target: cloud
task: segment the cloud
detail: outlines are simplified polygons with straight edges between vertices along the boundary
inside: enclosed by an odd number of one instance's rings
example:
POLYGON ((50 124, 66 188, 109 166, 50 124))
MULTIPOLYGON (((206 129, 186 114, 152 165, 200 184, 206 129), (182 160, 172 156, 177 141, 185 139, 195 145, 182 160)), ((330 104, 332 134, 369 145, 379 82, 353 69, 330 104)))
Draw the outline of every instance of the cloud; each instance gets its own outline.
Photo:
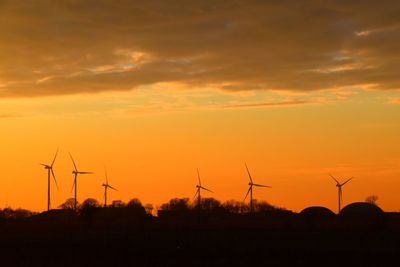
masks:
POLYGON ((10 114, 0 114, 0 119, 12 118, 21 117, 20 115, 10 114))
POLYGON ((287 106, 294 105, 298 105, 311 104, 312 102, 300 100, 290 100, 286 101, 279 102, 261 103, 251 103, 245 104, 227 105, 220 107, 222 108, 255 108, 270 107, 287 106))
POLYGON ((140 86, 161 83, 181 83, 189 87, 211 87, 231 91, 262 90, 280 90, 302 92, 315 90, 374 85, 374 89, 387 90, 400 89, 399 65, 400 61, 400 8, 397 0, 361 1, 328 0, 323 2, 315 0, 305 2, 296 0, 276 1, 269 0, 203 1, 164 0, 146 1, 121 0, 117 1, 96 0, 76 1, 27 0, 23 1, 0 0, 0 97, 42 96, 131 90, 140 86))
POLYGON ((394 104, 400 104, 400 97, 388 97, 387 103, 394 104))

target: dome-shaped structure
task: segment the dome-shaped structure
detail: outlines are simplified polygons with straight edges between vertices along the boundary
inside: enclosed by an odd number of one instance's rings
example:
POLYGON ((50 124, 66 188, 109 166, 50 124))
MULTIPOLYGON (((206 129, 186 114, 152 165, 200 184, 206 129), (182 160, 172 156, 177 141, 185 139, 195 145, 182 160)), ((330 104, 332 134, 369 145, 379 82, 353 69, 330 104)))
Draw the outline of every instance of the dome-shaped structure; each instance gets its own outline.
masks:
POLYGON ((308 207, 304 209, 300 212, 301 215, 314 216, 331 216, 335 214, 329 209, 325 207, 319 206, 311 206, 313 207, 308 207))
POLYGON ((357 202, 348 205, 341 210, 340 214, 345 215, 380 215, 384 213, 379 207, 370 203, 364 202, 357 202))

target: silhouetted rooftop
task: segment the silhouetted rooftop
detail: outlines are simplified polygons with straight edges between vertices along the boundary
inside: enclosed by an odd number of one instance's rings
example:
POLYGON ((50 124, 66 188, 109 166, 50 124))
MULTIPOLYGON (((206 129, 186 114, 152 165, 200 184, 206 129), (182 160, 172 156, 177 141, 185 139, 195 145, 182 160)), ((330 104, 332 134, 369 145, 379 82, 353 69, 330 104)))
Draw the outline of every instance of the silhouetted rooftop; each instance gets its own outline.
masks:
POLYGON ((341 210, 340 214, 347 215, 377 215, 385 213, 377 206, 373 204, 365 202, 357 202, 348 205, 341 210))
POLYGON ((311 206, 313 207, 308 207, 304 209, 299 213, 303 215, 321 216, 329 216, 334 215, 334 212, 333 212, 329 209, 325 207, 319 206, 311 206))

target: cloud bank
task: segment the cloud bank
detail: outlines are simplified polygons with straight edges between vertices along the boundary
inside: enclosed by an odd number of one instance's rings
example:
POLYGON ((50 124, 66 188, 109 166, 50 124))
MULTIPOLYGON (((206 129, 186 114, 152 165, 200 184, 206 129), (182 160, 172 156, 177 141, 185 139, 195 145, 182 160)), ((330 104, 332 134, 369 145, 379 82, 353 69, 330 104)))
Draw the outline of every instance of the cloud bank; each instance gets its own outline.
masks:
POLYGON ((400 89, 400 6, 397 0, 374 1, 370 0, 301 1, 295 0, 261 0, 191 1, 176 0, 132 1, 110 1, 98 0, 76 1, 28 0, 24 1, 0 0, 0 97, 16 97, 58 95, 130 90, 141 86, 164 82, 176 82, 195 87, 210 86, 232 91, 245 90, 288 90, 305 92, 315 90, 349 87, 372 88, 380 90, 400 89))

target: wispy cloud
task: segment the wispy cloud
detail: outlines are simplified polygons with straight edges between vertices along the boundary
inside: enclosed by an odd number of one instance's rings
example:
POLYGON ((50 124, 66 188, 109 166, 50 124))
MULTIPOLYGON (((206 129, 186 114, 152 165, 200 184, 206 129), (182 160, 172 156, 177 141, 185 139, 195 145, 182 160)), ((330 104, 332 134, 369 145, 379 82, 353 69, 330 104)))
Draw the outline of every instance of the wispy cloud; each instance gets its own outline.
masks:
POLYGON ((12 114, 0 114, 0 119, 14 118, 21 117, 20 115, 12 114))
POLYGON ((226 109, 233 108, 255 108, 272 107, 289 106, 294 105, 298 105, 311 104, 312 102, 301 100, 290 100, 288 101, 277 102, 263 103, 251 103, 245 104, 227 105, 219 107, 221 108, 228 108, 226 109))
POLYGON ((400 104, 400 97, 388 97, 387 103, 394 104, 400 104))

